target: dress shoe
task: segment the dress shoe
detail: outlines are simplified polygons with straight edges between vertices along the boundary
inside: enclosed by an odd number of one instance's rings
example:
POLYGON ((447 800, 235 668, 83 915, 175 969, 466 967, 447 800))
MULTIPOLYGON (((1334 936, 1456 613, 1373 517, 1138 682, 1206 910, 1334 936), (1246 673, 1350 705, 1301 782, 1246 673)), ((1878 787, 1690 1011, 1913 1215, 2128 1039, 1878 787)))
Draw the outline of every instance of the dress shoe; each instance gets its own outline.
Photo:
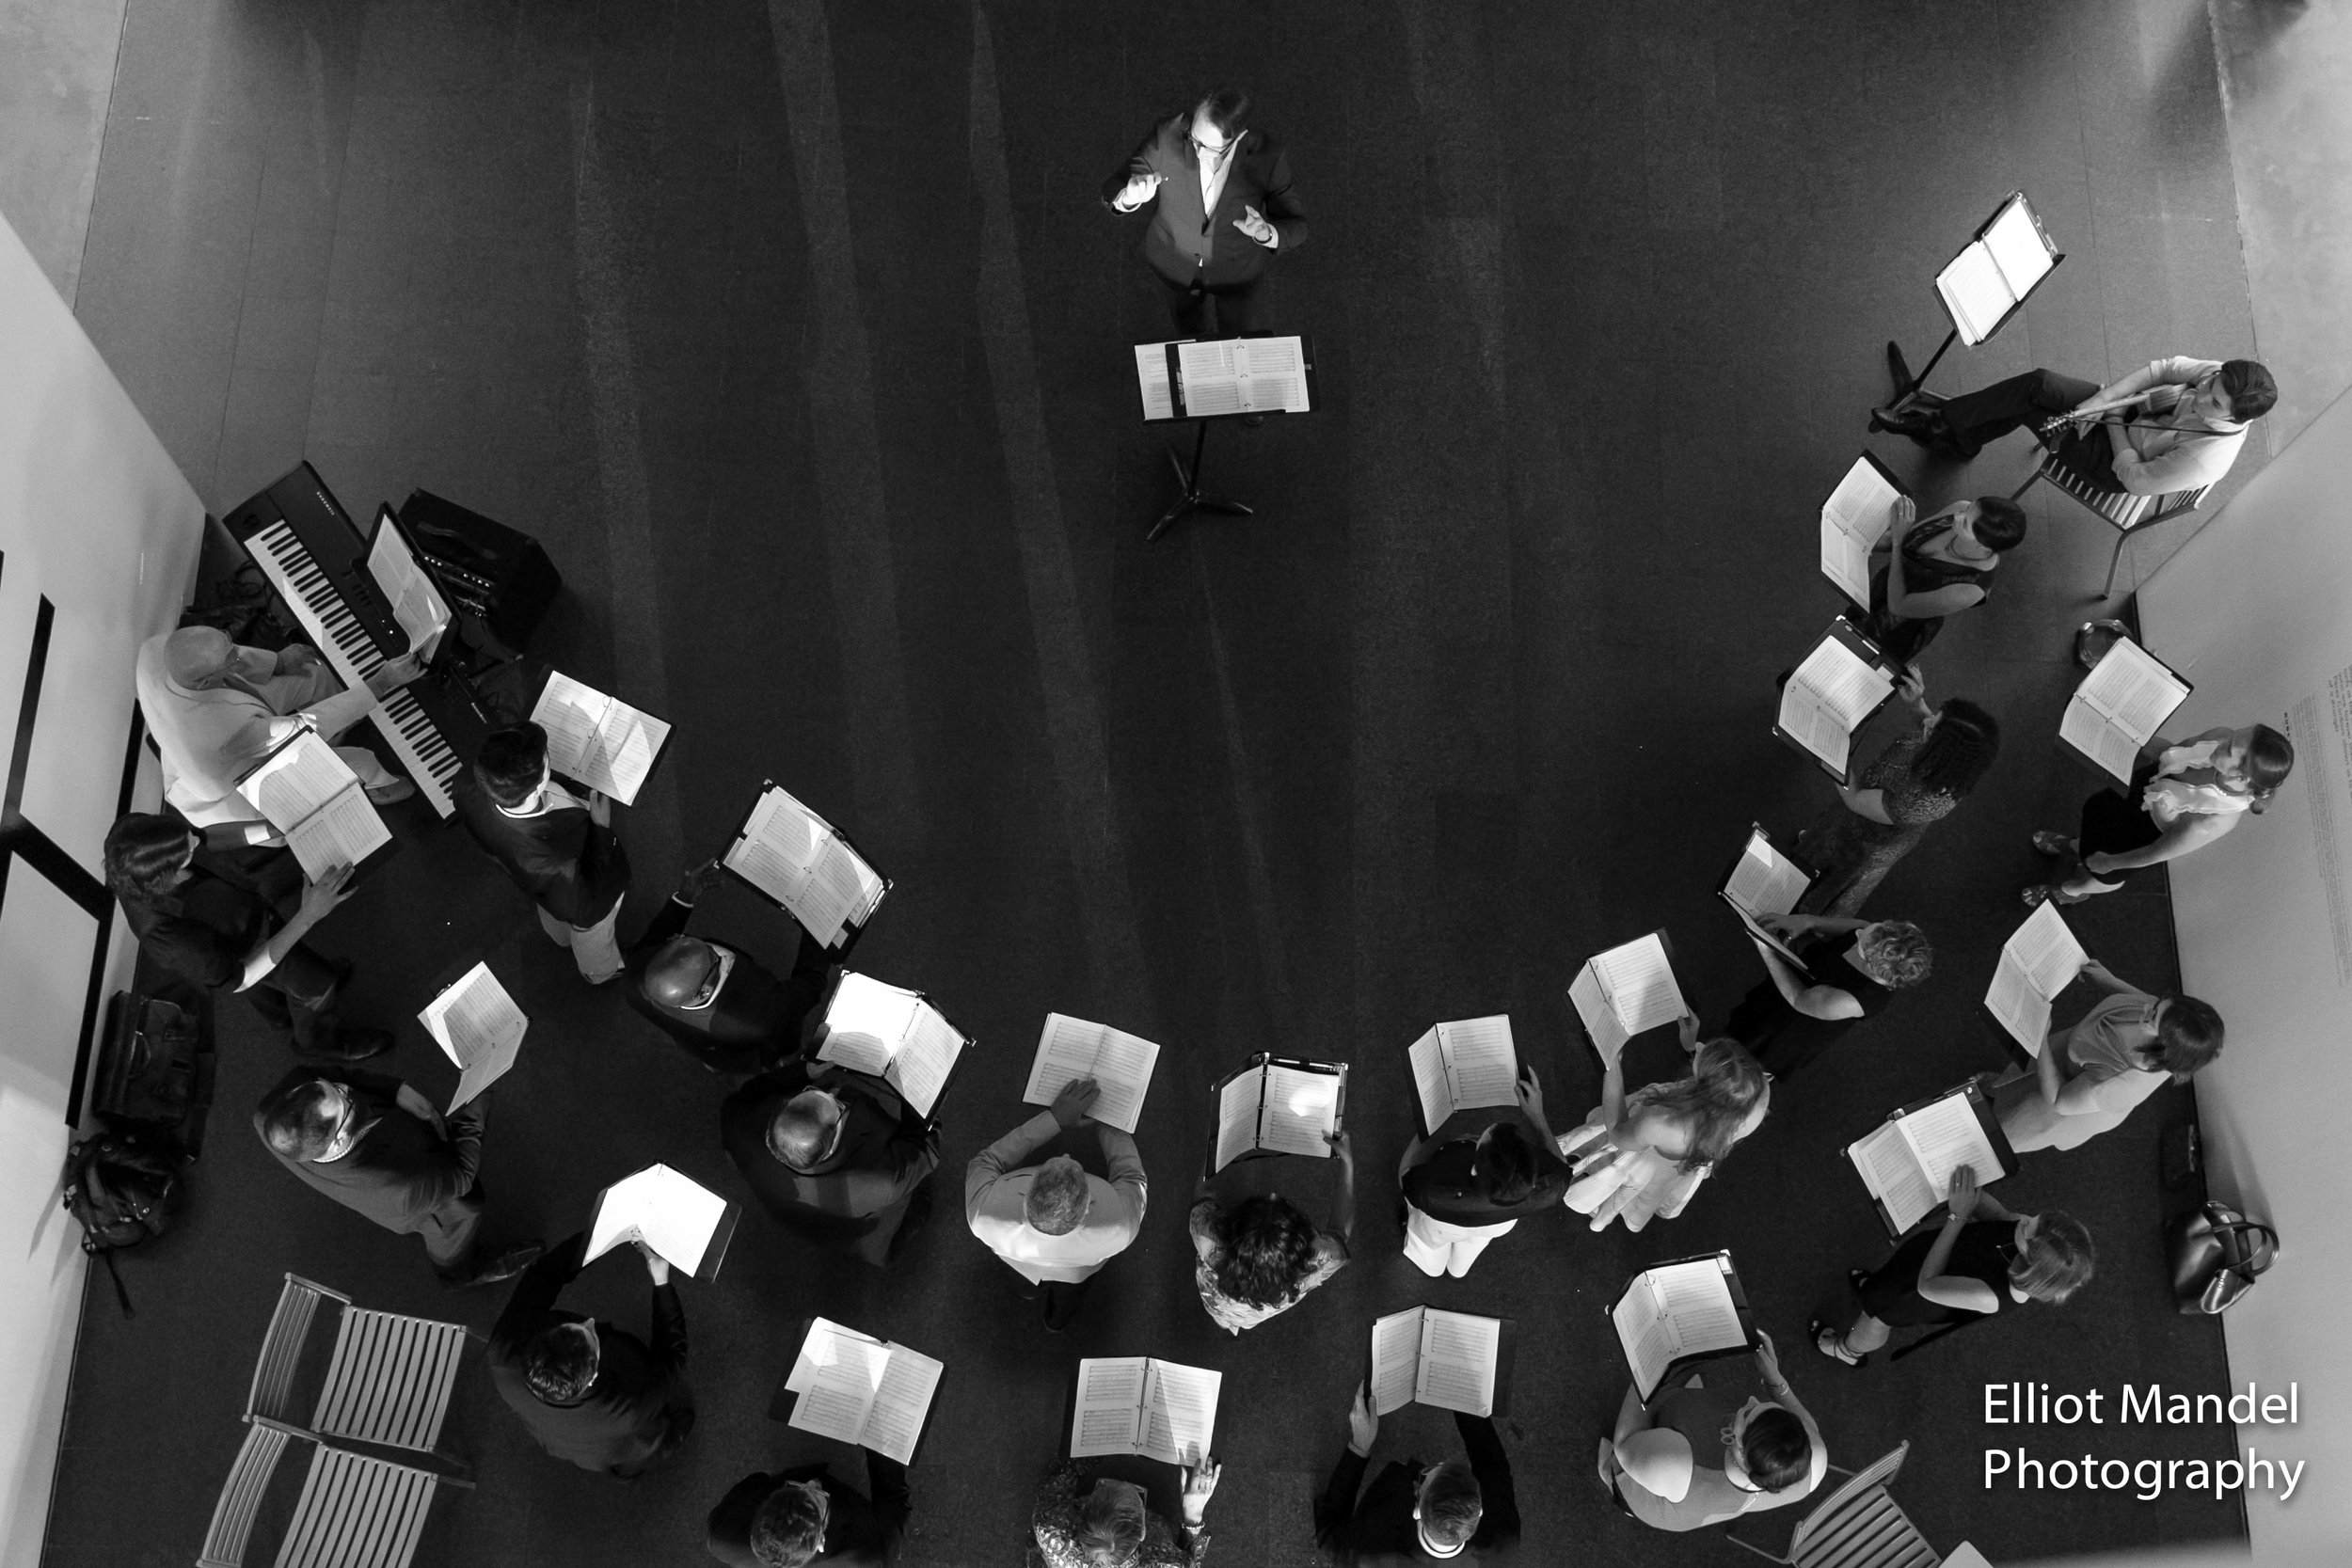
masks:
POLYGON ((1873 408, 1868 426, 1871 433, 1891 433, 1905 436, 1916 440, 1927 440, 1934 435, 1937 421, 1932 411, 1906 402, 1873 408))
POLYGON ((479 1263, 467 1274, 450 1278, 447 1283, 453 1288, 470 1288, 501 1282, 521 1273, 546 1252, 545 1242, 535 1240, 509 1249, 479 1263))
POLYGON ((386 805, 406 800, 417 794, 417 785, 408 778, 397 778, 389 784, 367 787, 365 793, 371 801, 378 805, 386 805))
POLYGON ((341 1026, 333 1030, 328 1039, 295 1044, 295 1054, 305 1059, 327 1062, 355 1062, 379 1055, 390 1050, 394 1042, 391 1034, 382 1030, 351 1026, 341 1026))

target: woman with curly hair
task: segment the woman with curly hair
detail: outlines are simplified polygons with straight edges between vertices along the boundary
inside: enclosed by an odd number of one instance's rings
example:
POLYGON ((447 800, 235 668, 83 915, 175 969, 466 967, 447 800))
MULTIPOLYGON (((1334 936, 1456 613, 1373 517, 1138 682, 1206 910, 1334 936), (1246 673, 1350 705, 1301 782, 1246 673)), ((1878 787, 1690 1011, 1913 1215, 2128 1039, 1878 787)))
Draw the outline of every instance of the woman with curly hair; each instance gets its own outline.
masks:
POLYGON ((1856 1024, 1883 1011, 1896 991, 1922 983, 1932 970, 1932 951, 1923 932, 1912 923, 1792 914, 1764 917, 1757 923, 1776 941, 1754 941, 1770 976, 1732 1011, 1724 1032, 1747 1049, 1775 1080, 1786 1080, 1825 1052, 1856 1024))
POLYGON ((1858 913, 1887 872, 1923 838, 1929 827, 1949 814, 1975 787, 1998 755, 1999 729, 1993 716, 1973 702, 1952 698, 1932 710, 1924 703, 1923 685, 1915 671, 1906 671, 1899 689, 1918 722, 1917 730, 1892 742, 1851 786, 1839 786, 1840 802, 1799 836, 1798 854, 1817 874, 1798 907, 1804 911, 1848 917, 1858 913))
POLYGON ((1860 1305, 1855 1321, 1841 1332, 1816 1318, 1809 1328, 1818 1352, 1852 1368, 1863 1366, 1897 1327, 1968 1323, 2033 1301, 2062 1305, 2093 1277, 2096 1252, 2086 1227, 2068 1214, 2018 1215, 1982 1193, 1973 1170, 1963 1165, 1952 1175, 1947 1221, 1937 1232, 1921 1231, 1903 1243, 1875 1271, 1853 1270, 1848 1277, 1860 1305))
POLYGON ((1597 1231, 1621 1219, 1629 1232, 1641 1230, 1652 1217, 1676 1218, 1715 1165, 1763 1121, 1770 1105, 1770 1077, 1746 1049, 1725 1037, 1701 1043, 1696 1016, 1686 1015, 1680 1022, 1683 1048, 1692 1054, 1692 1074, 1680 1080, 1652 1083, 1628 1095, 1621 1053, 1606 1062, 1601 1102, 1582 1125, 1559 1139, 1560 1153, 1576 1163, 1576 1174, 1563 1199, 1567 1207, 1590 1217, 1590 1227, 1597 1231))
POLYGON ((1195 1281, 1204 1307, 1216 1323, 1234 1336, 1285 1311, 1337 1273, 1349 1259, 1353 1220, 1353 1159, 1347 1133, 1327 1134, 1339 1170, 1338 1224, 1321 1230, 1306 1213, 1278 1195, 1248 1197, 1225 1210, 1213 1196, 1209 1165, 1204 1163, 1188 1222, 1196 1255, 1195 1281))
POLYGON ((1201 1568, 1210 1539, 1204 1528, 1204 1513, 1222 1471, 1218 1461, 1204 1456, 1198 1465, 1182 1468, 1182 1523, 1177 1529, 1149 1509, 1140 1486, 1103 1475, 1081 1492, 1090 1469, 1073 1462, 1059 1465, 1040 1487, 1033 1513, 1033 1548, 1027 1558, 1032 1568, 1201 1568))

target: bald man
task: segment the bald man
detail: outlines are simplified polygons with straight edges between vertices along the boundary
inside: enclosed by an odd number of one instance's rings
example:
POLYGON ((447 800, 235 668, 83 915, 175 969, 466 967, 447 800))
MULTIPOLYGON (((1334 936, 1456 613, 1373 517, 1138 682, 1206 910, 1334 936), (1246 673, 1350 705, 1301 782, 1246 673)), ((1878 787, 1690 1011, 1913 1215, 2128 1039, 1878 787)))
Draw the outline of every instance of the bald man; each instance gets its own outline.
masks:
POLYGON ((803 930, 790 977, 781 982, 748 954, 729 944, 685 934, 696 905, 724 875, 715 861, 692 868, 626 955, 626 994, 631 1006, 710 1070, 740 1077, 772 1066, 799 1051, 806 1020, 823 993, 827 950, 803 930))
MULTIPOLYGON (((423 666, 414 654, 386 663, 358 689, 347 689, 315 649, 296 644, 277 652, 239 646, 216 627, 190 626, 151 638, 141 646, 135 673, 139 705, 161 755, 166 799, 188 822, 199 827, 251 823, 250 843, 274 842, 262 813, 239 789, 240 777, 308 723, 331 743, 368 715, 384 696, 415 679, 423 666)), ((338 746, 336 750, 378 804, 389 804, 415 794, 415 784, 389 770, 364 746, 338 746)))
POLYGON ((779 1224, 814 1244, 858 1258, 877 1268, 886 1263, 897 1239, 930 1212, 916 1200, 921 1185, 940 1163, 940 1133, 883 1082, 838 1066, 796 1060, 755 1078, 728 1097, 722 1108, 722 1143, 763 1207, 779 1224))

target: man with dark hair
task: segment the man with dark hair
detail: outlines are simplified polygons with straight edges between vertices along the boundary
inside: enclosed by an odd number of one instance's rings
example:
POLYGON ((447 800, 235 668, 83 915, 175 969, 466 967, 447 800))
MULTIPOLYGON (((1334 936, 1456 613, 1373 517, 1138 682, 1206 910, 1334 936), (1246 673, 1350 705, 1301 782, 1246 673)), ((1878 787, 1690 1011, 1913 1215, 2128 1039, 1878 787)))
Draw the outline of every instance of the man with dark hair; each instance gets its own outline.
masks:
POLYGON ((803 1059, 789 1062, 749 1081, 726 1099, 721 1110, 722 1143, 763 1207, 778 1223, 811 1243, 854 1256, 878 1268, 886 1262, 902 1229, 929 1215, 927 1180, 940 1161, 939 1132, 884 1083, 839 1066, 803 1059))
POLYGON ((583 1231, 554 1248, 525 1273, 493 1329, 486 1359, 497 1391, 548 1452, 580 1467, 631 1481, 674 1452, 693 1427, 694 1408, 685 1374, 689 1342, 683 1310, 666 1261, 638 1243, 653 1285, 651 1346, 615 1325, 555 1307, 556 1297, 583 1269, 587 1237, 583 1231))
POLYGON ((1132 1137, 1119 1129, 1093 1122, 1087 1113, 1100 1093, 1094 1079, 1072 1080, 1042 1111, 973 1158, 967 1168, 966 1211, 970 1229, 1022 1276, 1036 1286, 1048 1332, 1064 1332, 1073 1320, 1085 1291, 1104 1263, 1132 1243, 1139 1232, 1147 1199, 1145 1171, 1132 1137), (1109 1179, 1092 1176, 1067 1153, 1024 1169, 1017 1164, 1059 1133, 1094 1124, 1109 1179))
POLYGON ((528 721, 489 732, 472 767, 460 774, 453 793, 457 814, 477 842, 532 899, 548 938, 572 952, 580 974, 592 984, 603 984, 622 973, 623 961, 614 932, 630 877, 627 855, 611 829, 611 801, 592 789, 581 799, 555 781, 548 766, 545 730, 528 721))
POLYGON ((1518 1539, 1522 1528, 1508 1459, 1491 1418, 1455 1413, 1455 1423, 1469 1459, 1424 1466, 1418 1458, 1390 1462, 1365 1489, 1361 1484, 1379 1430, 1379 1418, 1367 1386, 1360 1384, 1349 1412, 1350 1439, 1313 1511, 1317 1544, 1335 1553, 1343 1568, 1394 1568, 1436 1561, 1470 1563, 1497 1560, 1518 1539))
POLYGON ((741 1075, 774 1065, 797 1046, 804 1021, 822 994, 828 951, 795 922, 800 941, 789 979, 780 982, 751 955, 733 945, 685 934, 698 900, 716 886, 723 873, 713 861, 686 872, 678 888, 626 954, 626 996, 631 1006, 712 1071, 741 1075))
POLYGON ((387 1031, 344 1025, 336 1015, 337 1000, 352 968, 348 961, 329 962, 307 944, 307 933, 347 897, 350 867, 338 868, 304 886, 294 916, 280 922, 264 893, 265 882, 211 844, 215 830, 197 831, 174 816, 134 813, 114 823, 103 843, 105 877, 148 959, 207 990, 243 994, 271 1030, 290 1041, 297 1055, 322 1061, 358 1061, 387 1052, 393 1042, 387 1031))
POLYGON ((522 1271, 543 1250, 536 1241, 485 1259, 477 1244, 485 1201, 476 1175, 486 1116, 486 1092, 442 1118, 421 1094, 395 1078, 354 1069, 302 1069, 288 1073, 262 1101, 252 1119, 257 1133, 275 1158, 303 1181, 390 1231, 420 1236, 439 1277, 452 1286, 486 1285, 522 1271))
POLYGON ((1475 1135, 1441 1141, 1434 1133, 1410 1145, 1400 1162, 1400 1181, 1406 1214, 1405 1256, 1426 1275, 1464 1276, 1488 1243, 1514 1229, 1519 1218, 1559 1207, 1574 1171, 1557 1152, 1556 1141, 1544 1121, 1542 1091, 1532 1068, 1524 1068, 1518 1087, 1520 1116, 1491 1122, 1475 1135))
POLYGON ((2157 495, 2209 486, 2226 475, 2253 420, 2276 406, 2277 386, 2266 367, 2247 358, 2217 362, 2174 356, 2156 360, 2105 387, 2041 368, 1947 401, 1916 390, 1873 414, 1872 430, 1890 430, 1963 459, 1974 457, 1983 445, 2023 426, 2090 410, 2058 441, 2058 454, 2103 491, 2157 495))
POLYGON ((730 1568, 808 1568, 818 1563, 835 1568, 884 1568, 896 1558, 912 1508, 905 1465, 869 1449, 864 1451, 872 1500, 830 1475, 821 1462, 771 1474, 755 1472, 731 1489, 708 1516, 706 1542, 710 1555, 730 1568))
POLYGON ((1191 107, 1156 124, 1117 172, 1104 181, 1101 197, 1113 213, 1129 214, 1154 208, 1140 249, 1165 288, 1175 329, 1182 337, 1233 336, 1251 328, 1251 299, 1278 254, 1294 251, 1307 240, 1306 215, 1295 194, 1285 152, 1266 132, 1246 128, 1250 101, 1244 90, 1228 87, 1210 92, 1191 107), (1208 326, 1211 300, 1216 301, 1214 334, 1208 326))

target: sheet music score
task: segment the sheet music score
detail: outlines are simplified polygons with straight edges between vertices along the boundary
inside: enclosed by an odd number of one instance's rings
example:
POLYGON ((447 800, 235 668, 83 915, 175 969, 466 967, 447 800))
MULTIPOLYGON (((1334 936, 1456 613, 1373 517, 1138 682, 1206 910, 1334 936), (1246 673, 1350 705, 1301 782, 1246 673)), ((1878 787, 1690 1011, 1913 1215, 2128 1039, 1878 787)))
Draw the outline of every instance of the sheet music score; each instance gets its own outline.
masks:
POLYGON ((2044 901, 2005 942, 1984 1002, 1995 1018, 2032 1055, 2039 1056, 2049 1030, 2051 1004, 2090 959, 2065 922, 2056 903, 2044 901))
POLYGON ((1111 1454, 1139 1454, 1174 1465, 1193 1465, 1211 1450, 1222 1374, 1146 1357, 1081 1358, 1070 1451, 1073 1459, 1111 1454))
POLYGON ((722 857, 722 864, 784 908, 826 947, 838 947, 849 926, 868 920, 888 884, 839 837, 832 826, 780 787, 771 784, 755 803, 741 832, 722 857))
POLYGON ((530 717, 547 731, 549 764, 553 770, 577 780, 626 805, 633 804, 672 729, 667 722, 557 672, 551 672, 530 717))
POLYGON ((432 577, 409 548, 389 507, 381 509, 365 564, 369 576, 384 594, 412 651, 430 652, 430 645, 453 618, 453 612, 432 577))
POLYGON ((307 727, 245 775, 240 788, 286 840, 307 878, 314 882, 339 867, 355 866, 392 838, 356 774, 329 744, 307 727))
POLYGON ((2119 639, 2074 691, 2062 717, 2059 736, 2122 783, 2129 784, 2141 749, 2189 694, 2192 689, 2131 639, 2119 639))
POLYGON ((919 1116, 930 1117, 955 1064, 969 1040, 919 993, 852 973, 842 974, 822 1020, 825 1033, 816 1057, 889 1083, 919 1116))
POLYGON ((1502 1323, 1494 1318, 1418 1307, 1376 1319, 1372 1329, 1372 1392, 1377 1413, 1384 1416, 1413 1402, 1483 1417, 1493 1413, 1502 1323))
POLYGON ((1167 342, 1136 345, 1134 349, 1143 417, 1147 421, 1174 420, 1176 416, 1166 353, 1167 342))
POLYGON ((812 1322, 785 1386, 801 1396, 789 1418, 789 1426, 878 1451, 902 1465, 910 1463, 945 1369, 942 1362, 899 1345, 884 1342, 820 1318, 812 1322))
POLYGON ((529 1022, 485 961, 480 961, 434 999, 417 1015, 428 1033, 461 1071, 461 1080, 449 1105, 452 1112, 469 1101, 508 1071, 517 1057, 529 1022))
POLYGON ((1752 916, 1790 914, 1814 878, 1777 848, 1760 827, 1753 829, 1722 891, 1734 907, 1752 916))
POLYGON ((1306 369, 1301 340, 1295 336, 1259 339, 1225 339, 1179 342, 1176 349, 1186 417, 1279 411, 1309 412, 1306 369))
POLYGON ((1100 1092, 1089 1114, 1096 1120, 1133 1134, 1160 1050, 1154 1043, 1107 1026, 1054 1013, 1047 1015, 1023 1102, 1048 1106, 1064 1086, 1076 1079, 1094 1078, 1100 1092))
POLYGON ((1867 1187, 1885 1209, 1888 1223, 1899 1235, 1919 1222, 1945 1200, 1953 1173, 1963 1166, 1974 1170, 1981 1185, 1999 1180, 2005 1169, 2000 1155, 1988 1137, 1965 1085, 1920 1108, 1897 1116, 1848 1149, 1867 1187))
POLYGON ((1857 458, 1822 506, 1820 571, 1856 606, 1867 610, 1870 603, 1871 550, 1890 531, 1893 506, 1903 494, 1867 455, 1857 458))
POLYGON ((1643 1272, 1613 1308, 1611 1316, 1642 1401, 1648 1401, 1674 1362, 1683 1356, 1739 1348, 1749 1343, 1724 1269, 1717 1259, 1709 1258, 1661 1265, 1643 1272))
POLYGON ((1834 635, 1825 635, 1793 672, 1782 689, 1777 727, 1843 777, 1849 770, 1852 732, 1893 693, 1892 676, 1859 657, 1834 635))
POLYGON ((1271 1061, 1257 1064, 1227 1081, 1218 1090, 1218 1137, 1212 1168, 1219 1172, 1240 1156, 1261 1149, 1278 1153, 1327 1159, 1331 1152, 1325 1134, 1337 1132, 1344 1072, 1315 1072, 1271 1061))
POLYGON ((1973 241, 1938 276, 1934 283, 1964 342, 1973 347, 1994 333, 2013 306, 2022 301, 2057 263, 2023 194, 2010 197, 1979 239, 1973 241))
POLYGON ((1433 1133, 1458 1110, 1517 1105, 1518 1059, 1507 1015, 1492 1015, 1477 1019, 1439 1022, 1408 1048, 1408 1059, 1422 1105, 1425 1130, 1433 1133))
POLYGON ((1688 1010, 1674 975, 1661 937, 1654 932, 1590 958, 1569 987, 1568 995, 1603 1062, 1614 1060, 1631 1036, 1677 1020, 1688 1010))
POLYGON ((599 1196, 582 1262, 591 1261, 617 1246, 641 1241, 675 1269, 690 1275, 701 1275, 706 1253, 728 1218, 729 1202, 668 1165, 657 1163, 604 1189, 599 1196))

